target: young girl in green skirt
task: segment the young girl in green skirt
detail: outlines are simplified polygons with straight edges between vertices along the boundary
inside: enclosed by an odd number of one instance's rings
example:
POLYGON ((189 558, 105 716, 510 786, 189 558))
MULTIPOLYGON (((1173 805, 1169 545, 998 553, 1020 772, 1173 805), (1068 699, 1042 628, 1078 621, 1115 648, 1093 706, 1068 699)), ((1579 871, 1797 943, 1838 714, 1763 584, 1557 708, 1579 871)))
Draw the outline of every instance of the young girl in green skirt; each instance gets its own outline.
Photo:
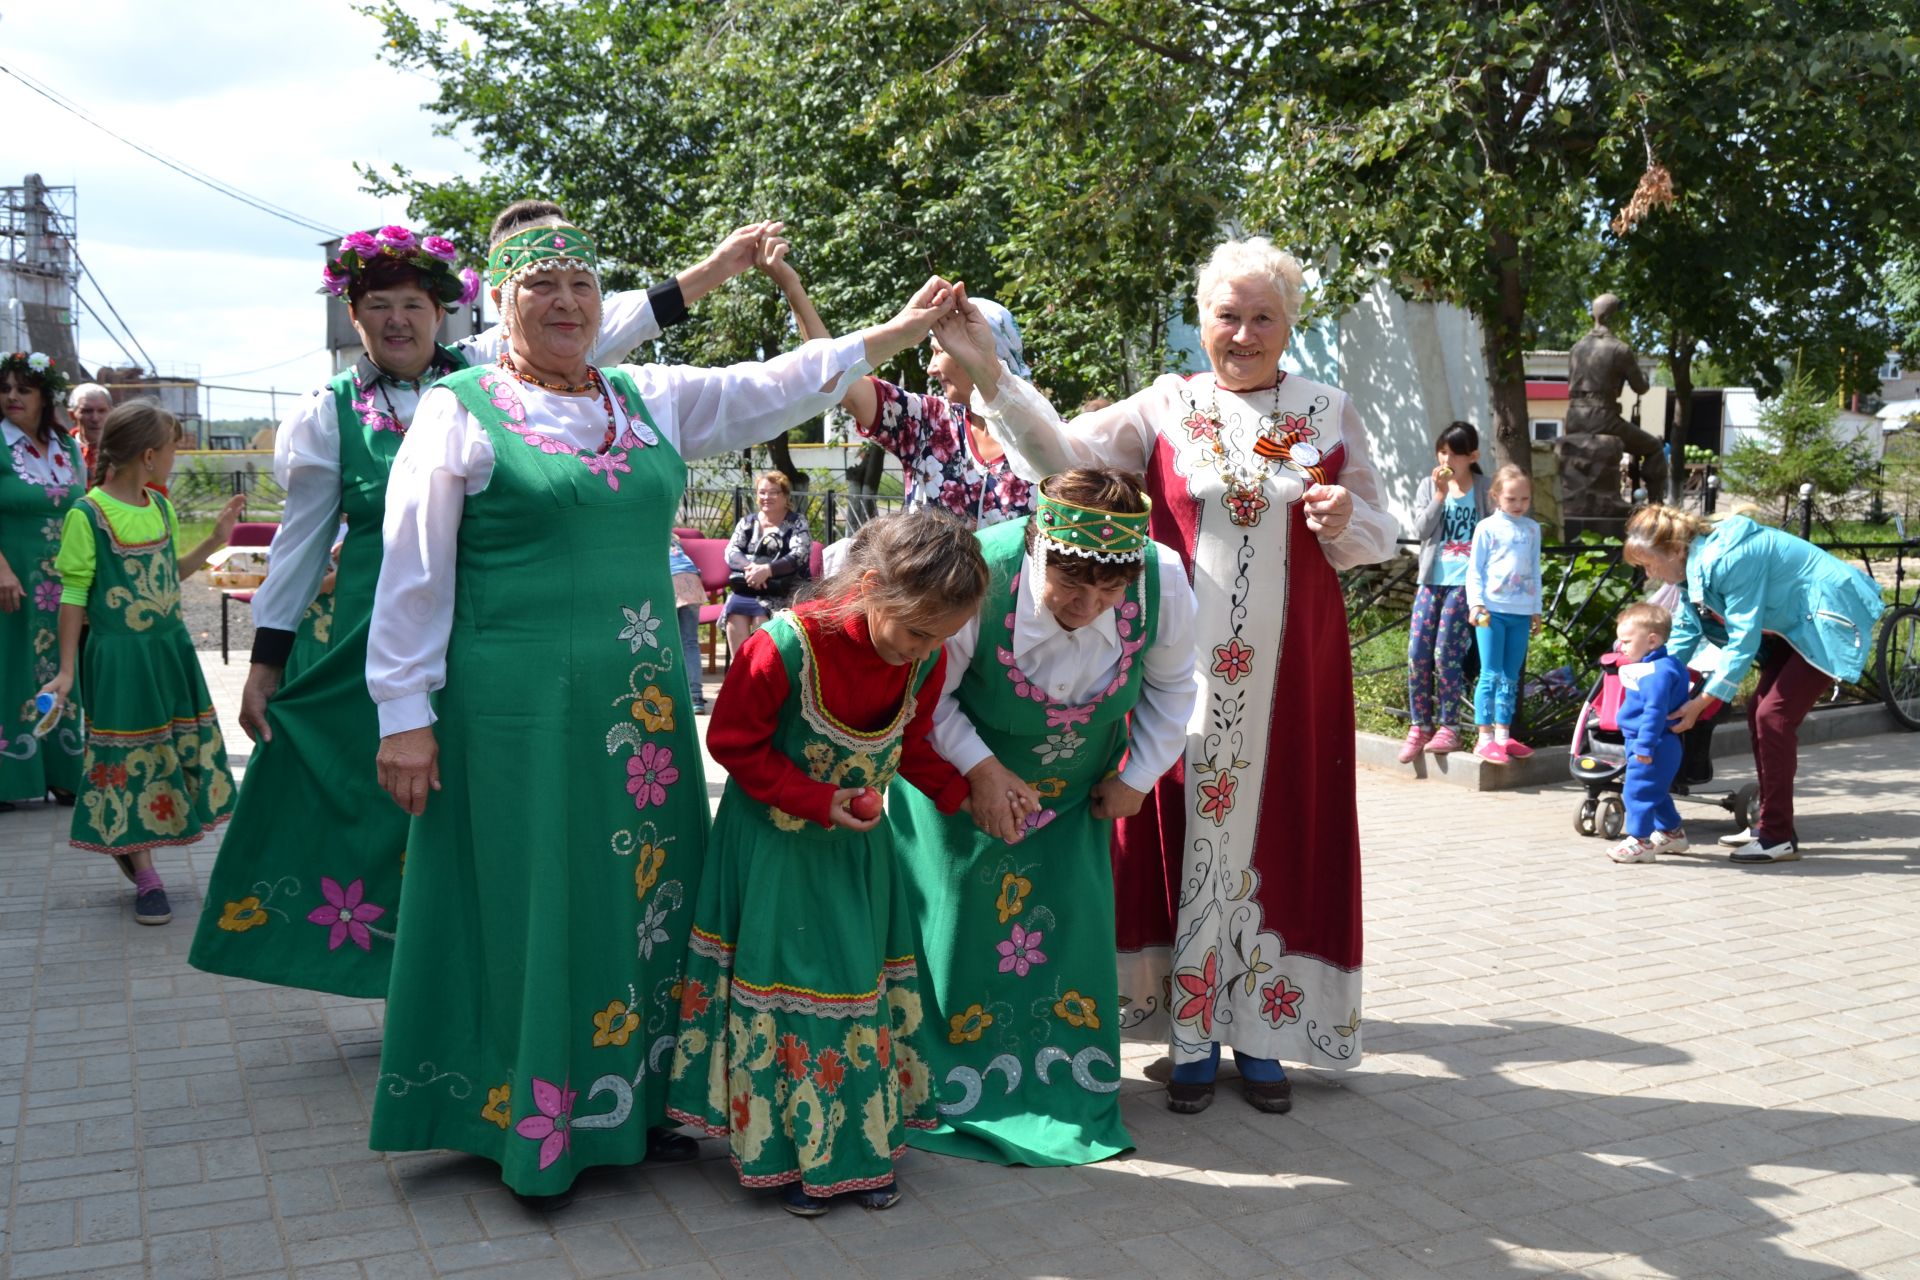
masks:
POLYGON ((831 1196, 850 1193, 866 1208, 886 1209, 900 1197, 892 1162, 905 1146, 905 1130, 934 1124, 914 928, 879 795, 897 775, 910 781, 945 814, 969 807, 968 782, 934 750, 929 735, 944 676, 944 641, 975 615, 987 587, 988 570, 972 533, 951 518, 931 511, 879 519, 864 527, 841 571, 821 585, 814 598, 776 616, 742 646, 718 695, 708 751, 729 777, 712 830, 689 945, 668 1107, 670 1117, 726 1139, 743 1186, 781 1188, 784 1207, 804 1217, 825 1213, 831 1196))
POLYGON ((88 742, 71 834, 74 847, 112 855, 136 888, 135 919, 142 924, 162 925, 171 919, 170 905, 151 853, 157 847, 193 845, 228 817, 235 797, 219 726, 180 604, 179 583, 229 540, 245 500, 236 494, 218 514, 214 533, 182 558, 175 555, 176 518, 170 502, 153 487, 166 484, 173 468, 179 427, 177 419, 151 399, 136 399, 113 408, 104 422, 97 455, 103 479, 66 515, 56 568, 62 580, 59 673, 45 688, 63 707, 74 686, 81 627, 91 626, 86 656, 88 742))

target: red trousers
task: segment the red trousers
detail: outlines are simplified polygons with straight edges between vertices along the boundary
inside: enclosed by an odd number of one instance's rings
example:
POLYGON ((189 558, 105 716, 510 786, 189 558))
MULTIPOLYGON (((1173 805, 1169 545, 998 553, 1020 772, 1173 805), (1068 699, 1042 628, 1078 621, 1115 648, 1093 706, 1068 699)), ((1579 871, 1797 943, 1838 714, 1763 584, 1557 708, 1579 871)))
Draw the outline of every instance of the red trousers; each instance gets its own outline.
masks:
POLYGON ((1754 826, 1771 841, 1798 840, 1794 827, 1793 784, 1797 766, 1798 727, 1812 708, 1831 688, 1834 682, 1782 641, 1769 639, 1760 656, 1759 680, 1747 711, 1758 783, 1759 815, 1754 826))

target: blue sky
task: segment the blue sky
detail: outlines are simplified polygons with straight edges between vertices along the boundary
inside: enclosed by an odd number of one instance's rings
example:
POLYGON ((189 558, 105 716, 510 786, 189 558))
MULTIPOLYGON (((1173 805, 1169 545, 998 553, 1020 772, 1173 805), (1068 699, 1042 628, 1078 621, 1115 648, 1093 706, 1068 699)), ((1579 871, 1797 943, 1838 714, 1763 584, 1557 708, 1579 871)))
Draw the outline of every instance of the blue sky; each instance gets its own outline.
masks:
MULTIPOLYGON (((257 4, 139 0, 0 0, 0 60, 59 91, 115 131, 308 219, 345 230, 406 220, 403 202, 377 200, 361 191, 354 163, 402 164, 423 177, 447 177, 473 163, 459 141, 433 135, 433 82, 379 61, 379 26, 340 0, 278 0, 257 4)), ((197 367, 210 380, 300 393, 329 376, 319 282, 321 236, 202 187, 98 131, 6 76, 0 76, 0 180, 9 186, 36 171, 51 185, 76 185, 80 252, 120 313, 159 366, 197 367)), ((79 354, 88 365, 123 359, 110 337, 82 313, 79 354)), ((213 392, 214 417, 266 416, 268 397, 213 392)))

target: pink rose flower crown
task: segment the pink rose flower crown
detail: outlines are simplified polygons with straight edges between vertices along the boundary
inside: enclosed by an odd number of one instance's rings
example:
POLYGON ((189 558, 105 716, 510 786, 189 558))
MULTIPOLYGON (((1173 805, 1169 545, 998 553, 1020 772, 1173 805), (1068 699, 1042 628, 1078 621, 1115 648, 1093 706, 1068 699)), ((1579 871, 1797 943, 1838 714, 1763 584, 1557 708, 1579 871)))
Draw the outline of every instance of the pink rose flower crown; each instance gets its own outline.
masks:
POLYGON ((435 235, 418 233, 400 225, 389 225, 378 229, 352 232, 341 239, 337 255, 323 268, 321 290, 339 298, 346 296, 353 282, 361 277, 372 264, 383 259, 396 260, 419 270, 424 278, 424 286, 446 306, 467 306, 477 298, 481 285, 479 274, 471 268, 457 268, 459 250, 451 240, 435 235))

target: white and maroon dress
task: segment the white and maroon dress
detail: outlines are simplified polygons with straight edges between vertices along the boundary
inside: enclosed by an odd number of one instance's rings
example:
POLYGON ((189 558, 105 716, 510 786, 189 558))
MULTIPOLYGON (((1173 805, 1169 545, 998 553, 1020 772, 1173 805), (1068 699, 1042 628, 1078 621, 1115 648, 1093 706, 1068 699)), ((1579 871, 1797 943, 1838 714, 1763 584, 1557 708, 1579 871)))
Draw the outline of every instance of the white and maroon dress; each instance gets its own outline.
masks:
POLYGON ((1354 710, 1349 640, 1338 570, 1388 558, 1396 538, 1357 412, 1340 389, 1283 373, 1276 387, 1240 393, 1217 389, 1210 374, 1162 377, 1143 392, 1066 424, 1029 383, 1004 374, 994 403, 974 402, 1020 474, 1032 480, 1079 465, 1143 471, 1153 504, 1152 536, 1180 552, 1195 589, 1201 696, 1195 706, 1183 762, 1164 778, 1138 817, 1120 823, 1114 844, 1121 1002, 1131 1035, 1170 1034, 1174 1063, 1205 1060, 1216 1042, 1256 1057, 1346 1069, 1360 1060, 1361 960, 1360 858, 1354 783, 1354 710), (1339 484, 1353 496, 1352 519, 1337 537, 1321 538, 1308 529, 1301 498, 1316 483, 1339 484))

